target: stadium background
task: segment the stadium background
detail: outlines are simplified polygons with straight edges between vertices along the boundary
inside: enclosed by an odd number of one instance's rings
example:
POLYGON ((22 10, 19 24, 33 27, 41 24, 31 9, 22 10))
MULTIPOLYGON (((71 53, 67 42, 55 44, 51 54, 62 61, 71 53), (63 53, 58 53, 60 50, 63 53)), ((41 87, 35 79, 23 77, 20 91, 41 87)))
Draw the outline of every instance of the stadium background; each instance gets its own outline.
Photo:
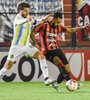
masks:
MULTIPOLYGON (((90 22, 90 1, 88 0, 12 0, 14 1, 10 0, 4 1, 6 0, 0 0, 0 42, 0 68, 2 68, 6 59, 11 42, 13 35, 12 27, 12 23, 14 18, 17 13, 16 6, 17 8, 17 3, 20 1, 25 1, 30 2, 31 6, 30 10, 31 10, 30 14, 33 16, 38 17, 42 17, 48 14, 58 10, 58 11, 62 12, 63 16, 63 24, 68 28, 74 27, 82 25, 85 25, 90 22), (87 16, 89 17, 84 17, 87 16)), ((90 81, 90 32, 88 29, 87 31, 83 30, 82 32, 77 33, 77 35, 75 34, 72 35, 68 34, 63 35, 63 33, 58 36, 57 39, 58 43, 63 50, 69 62, 70 67, 71 71, 72 77, 73 78, 77 80, 86 81, 90 81), (63 40, 62 42, 62 38, 63 36, 63 40)), ((43 81, 43 79, 41 71, 39 66, 39 62, 37 60, 30 58, 28 59, 24 57, 21 57, 20 59, 8 73, 4 77, 1 81, 7 81, 5 82, 16 81, 43 81), (26 67, 25 65, 27 65, 27 69, 26 67)), ((49 62, 47 62, 49 66, 50 74, 52 76, 56 78, 58 74, 58 69, 53 65, 49 62)), ((38 35, 37 34, 36 36, 38 43, 39 41, 38 35)))

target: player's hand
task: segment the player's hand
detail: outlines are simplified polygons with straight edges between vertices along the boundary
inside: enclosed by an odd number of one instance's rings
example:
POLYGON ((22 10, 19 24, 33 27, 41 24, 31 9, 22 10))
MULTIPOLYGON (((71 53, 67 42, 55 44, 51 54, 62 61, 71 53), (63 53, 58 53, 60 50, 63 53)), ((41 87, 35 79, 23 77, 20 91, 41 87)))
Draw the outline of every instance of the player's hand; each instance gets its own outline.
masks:
POLYGON ((27 17, 28 21, 32 21, 32 17, 29 16, 27 17))
POLYGON ((50 14, 48 15, 43 19, 41 20, 43 21, 47 21, 51 19, 54 14, 50 14))
POLYGON ((54 17, 54 14, 51 14, 47 15, 46 19, 48 19, 52 17, 53 15, 54 17))
POLYGON ((90 29, 90 24, 88 24, 83 27, 86 29, 90 29))

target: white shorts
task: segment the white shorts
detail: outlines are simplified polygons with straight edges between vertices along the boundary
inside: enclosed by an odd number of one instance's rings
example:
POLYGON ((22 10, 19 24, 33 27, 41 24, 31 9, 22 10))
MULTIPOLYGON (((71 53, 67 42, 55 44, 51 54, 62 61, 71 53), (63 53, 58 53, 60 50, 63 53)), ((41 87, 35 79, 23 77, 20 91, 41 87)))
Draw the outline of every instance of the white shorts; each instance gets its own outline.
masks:
POLYGON ((32 56, 38 51, 40 51, 38 49, 31 44, 29 44, 25 46, 15 45, 11 45, 7 59, 14 62, 15 61, 23 55, 30 54, 28 55, 32 56))

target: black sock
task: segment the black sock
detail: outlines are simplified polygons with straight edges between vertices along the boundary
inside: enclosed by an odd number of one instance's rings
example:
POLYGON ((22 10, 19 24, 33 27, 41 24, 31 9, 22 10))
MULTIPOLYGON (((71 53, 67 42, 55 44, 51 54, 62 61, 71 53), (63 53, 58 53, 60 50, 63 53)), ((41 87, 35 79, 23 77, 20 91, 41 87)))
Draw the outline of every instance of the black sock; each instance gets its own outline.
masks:
POLYGON ((71 79, 68 72, 66 71, 64 67, 61 67, 60 71, 62 74, 65 80, 68 81, 70 79, 71 79))
POLYGON ((57 83, 60 84, 64 79, 63 74, 60 72, 57 79, 57 83))

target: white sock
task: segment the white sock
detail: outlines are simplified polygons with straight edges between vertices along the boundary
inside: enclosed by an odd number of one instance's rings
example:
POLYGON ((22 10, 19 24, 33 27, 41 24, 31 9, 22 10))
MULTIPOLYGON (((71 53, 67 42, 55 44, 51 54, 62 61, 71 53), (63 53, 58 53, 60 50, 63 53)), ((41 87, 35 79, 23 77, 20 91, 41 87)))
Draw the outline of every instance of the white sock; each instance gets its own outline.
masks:
POLYGON ((7 71, 7 70, 4 66, 0 71, 0 77, 3 77, 7 71))
POLYGON ((42 59, 41 61, 40 59, 40 66, 43 73, 44 79, 48 77, 49 77, 48 68, 46 63, 46 59, 42 59))

